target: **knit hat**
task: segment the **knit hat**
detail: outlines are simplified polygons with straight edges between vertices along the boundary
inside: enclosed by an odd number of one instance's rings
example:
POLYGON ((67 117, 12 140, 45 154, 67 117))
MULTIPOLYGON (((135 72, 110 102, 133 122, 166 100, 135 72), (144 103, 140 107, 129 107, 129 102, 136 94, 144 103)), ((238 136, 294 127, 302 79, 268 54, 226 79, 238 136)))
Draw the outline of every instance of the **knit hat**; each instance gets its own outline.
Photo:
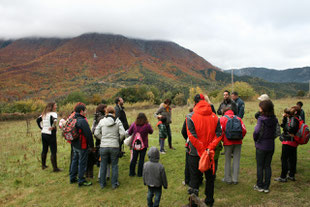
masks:
POLYGON ((269 96, 266 94, 262 94, 259 98, 258 96, 258 100, 261 101, 270 100, 269 96))

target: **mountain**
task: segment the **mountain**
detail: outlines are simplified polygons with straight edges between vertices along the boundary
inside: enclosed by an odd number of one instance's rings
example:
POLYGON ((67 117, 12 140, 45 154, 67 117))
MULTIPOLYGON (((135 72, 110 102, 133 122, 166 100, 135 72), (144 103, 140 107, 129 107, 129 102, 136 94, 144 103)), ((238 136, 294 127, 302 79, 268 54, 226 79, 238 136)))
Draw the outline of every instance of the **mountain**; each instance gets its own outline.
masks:
MULTIPOLYGON (((238 69, 234 69, 234 75, 241 76, 248 76, 260 78, 267 81, 271 82, 282 83, 288 82, 301 83, 308 83, 310 79, 310 67, 297 68, 282 70, 276 70, 272 69, 262 68, 249 67, 249 68, 238 69)), ((231 70, 226 70, 223 72, 231 73, 231 70)))
MULTIPOLYGON (((230 83, 230 75, 221 71, 221 70, 193 52, 173 42, 161 41, 150 41, 125 37, 120 35, 89 33, 71 38, 25 38, 14 40, 0 40, 0 101, 10 101, 28 98, 40 98, 46 100, 54 100, 65 96, 74 91, 82 91, 89 95, 98 93, 111 98, 119 89, 139 85, 150 85, 156 87, 163 94, 168 91, 188 93, 188 87, 199 86, 210 91, 221 89, 230 83)), ((257 92, 273 91, 279 96, 296 94, 296 90, 306 90, 307 84, 288 84, 270 83, 264 80, 247 76, 235 77, 235 81, 244 81, 250 83, 257 92)))

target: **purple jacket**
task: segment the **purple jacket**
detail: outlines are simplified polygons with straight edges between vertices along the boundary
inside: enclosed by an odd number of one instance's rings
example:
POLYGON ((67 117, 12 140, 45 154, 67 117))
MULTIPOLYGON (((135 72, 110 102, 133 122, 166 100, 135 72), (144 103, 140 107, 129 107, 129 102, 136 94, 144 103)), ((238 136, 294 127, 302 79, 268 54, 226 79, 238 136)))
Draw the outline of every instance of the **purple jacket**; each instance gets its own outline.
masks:
POLYGON ((255 127, 254 134, 253 132, 253 137, 255 141, 255 147, 258 149, 263 150, 267 150, 269 151, 274 150, 275 143, 274 142, 276 130, 276 128, 278 121, 276 117, 275 116, 271 117, 267 117, 262 115, 261 117, 260 115, 257 121, 257 125, 255 127), (264 126, 264 130, 261 137, 259 139, 259 132, 263 122, 264 126))
POLYGON ((153 130, 150 124, 145 124, 141 126, 137 126, 134 121, 133 125, 132 123, 128 131, 129 136, 130 135, 133 135, 134 133, 139 132, 142 138, 144 144, 147 149, 148 147, 148 134, 152 134, 153 132, 153 130))

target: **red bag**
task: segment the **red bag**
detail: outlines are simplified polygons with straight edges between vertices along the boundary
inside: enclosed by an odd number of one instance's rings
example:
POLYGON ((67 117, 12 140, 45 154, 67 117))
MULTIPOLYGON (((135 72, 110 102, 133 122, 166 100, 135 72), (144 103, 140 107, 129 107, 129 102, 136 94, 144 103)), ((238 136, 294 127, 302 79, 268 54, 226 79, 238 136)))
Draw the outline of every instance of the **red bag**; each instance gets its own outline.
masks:
POLYGON ((214 150, 210 150, 208 154, 208 151, 204 151, 204 152, 200 158, 199 165, 199 170, 203 173, 208 170, 212 168, 213 172, 213 174, 215 173, 215 169, 214 156, 215 153, 214 150))
POLYGON ((303 121, 298 119, 299 121, 299 129, 294 138, 297 143, 301 145, 306 144, 308 143, 309 139, 309 129, 308 125, 306 125, 303 121))

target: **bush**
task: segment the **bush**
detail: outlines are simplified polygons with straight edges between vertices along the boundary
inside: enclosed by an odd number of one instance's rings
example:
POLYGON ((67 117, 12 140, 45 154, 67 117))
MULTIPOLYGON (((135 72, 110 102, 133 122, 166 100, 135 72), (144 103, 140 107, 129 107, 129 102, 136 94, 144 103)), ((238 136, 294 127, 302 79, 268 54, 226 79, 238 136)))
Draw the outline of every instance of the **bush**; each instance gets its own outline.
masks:
POLYGON ((179 93, 174 97, 173 101, 176 105, 181 106, 186 105, 187 102, 184 94, 183 93, 179 93))
MULTIPOLYGON (((245 82, 235 82, 234 85, 234 91, 238 92, 240 98, 244 100, 244 101, 253 99, 253 98, 257 96, 257 95, 252 86, 245 82)), ((216 101, 220 101, 219 102, 223 100, 223 93, 225 90, 229 90, 231 93, 234 92, 230 90, 232 87, 232 85, 230 84, 222 89, 218 94, 216 98, 216 101)))
POLYGON ((5 104, 3 108, 1 108, 1 113, 13 113, 17 112, 22 113, 41 112, 42 112, 46 105, 47 104, 43 101, 39 100, 27 99, 29 100, 24 100, 13 102, 14 103, 5 104))
POLYGON ((81 91, 77 91, 70 93, 62 102, 61 100, 62 104, 73 103, 82 102, 86 104, 88 103, 87 100, 87 96, 81 91))

